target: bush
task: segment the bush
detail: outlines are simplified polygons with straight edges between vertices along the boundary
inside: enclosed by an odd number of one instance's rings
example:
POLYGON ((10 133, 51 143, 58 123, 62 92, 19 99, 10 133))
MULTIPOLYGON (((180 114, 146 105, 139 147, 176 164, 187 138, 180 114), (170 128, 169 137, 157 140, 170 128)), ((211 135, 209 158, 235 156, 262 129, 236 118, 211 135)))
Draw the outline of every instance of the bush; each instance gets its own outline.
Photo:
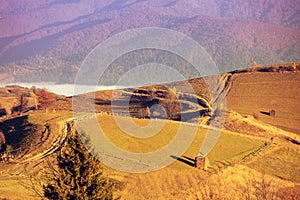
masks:
POLYGON ((259 119, 259 117, 257 113, 253 113, 253 118, 257 120, 259 119))

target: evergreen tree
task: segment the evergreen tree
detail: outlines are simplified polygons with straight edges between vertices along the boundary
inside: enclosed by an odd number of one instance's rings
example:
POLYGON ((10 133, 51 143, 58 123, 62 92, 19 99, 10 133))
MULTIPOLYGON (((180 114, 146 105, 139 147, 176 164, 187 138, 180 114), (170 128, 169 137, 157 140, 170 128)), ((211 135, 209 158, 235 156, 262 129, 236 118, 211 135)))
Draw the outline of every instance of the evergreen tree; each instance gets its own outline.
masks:
MULTIPOLYGON (((106 200, 113 199, 113 185, 109 182, 107 178, 103 173, 103 169, 101 163, 93 156, 89 152, 85 147, 82 142, 77 132, 73 130, 69 136, 67 140, 66 146, 61 150, 57 156, 57 161, 58 169, 54 170, 50 178, 49 182, 44 188, 44 196, 48 199, 56 199, 85 200, 89 199, 98 200, 106 200)), ((88 139, 83 143, 87 143, 88 139)))

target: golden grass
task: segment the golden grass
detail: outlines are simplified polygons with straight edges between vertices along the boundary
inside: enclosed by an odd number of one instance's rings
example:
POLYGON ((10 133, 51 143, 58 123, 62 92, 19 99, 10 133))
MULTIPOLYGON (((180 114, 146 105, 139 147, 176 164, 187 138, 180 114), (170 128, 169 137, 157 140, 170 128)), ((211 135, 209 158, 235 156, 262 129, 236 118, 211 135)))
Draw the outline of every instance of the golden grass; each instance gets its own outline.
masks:
MULTIPOLYGON (((279 178, 293 177, 297 172, 295 166, 299 164, 299 160, 295 156, 299 156, 294 153, 285 155, 287 153, 283 152, 281 154, 285 160, 289 158, 291 162, 273 162, 274 165, 283 169, 277 175, 268 169, 273 165, 268 162, 268 154, 260 153, 261 155, 258 160, 252 162, 249 168, 240 165, 236 165, 240 160, 262 147, 269 138, 262 138, 232 133, 233 132, 223 131, 214 149, 210 152, 208 156, 210 163, 208 171, 213 172, 217 172, 217 176, 213 173, 208 173, 194 168, 189 164, 193 164, 192 160, 198 152, 207 130, 206 128, 200 128, 197 133, 193 142, 181 158, 184 162, 177 160, 172 164, 165 168, 159 171, 142 174, 128 174, 109 169, 107 171, 112 177, 122 181, 124 188, 118 192, 123 199, 201 199, 212 192, 215 196, 211 199, 245 199, 246 191, 251 192, 251 198, 256 198, 255 184, 261 184, 261 172, 266 172, 269 194, 273 199, 280 199, 275 196, 276 191, 282 188, 295 186, 295 184, 288 181, 284 181, 279 178), (225 167, 229 168, 218 172, 218 170, 225 167), (284 177, 279 175, 283 172, 287 174, 284 177), (252 187, 246 185, 251 181, 252 187), (261 166, 256 163, 261 161, 261 166), (252 179, 253 176, 257 178, 252 179)), ((118 146, 129 151, 141 152, 155 150, 166 144, 175 135, 179 125, 175 122, 167 122, 162 130, 156 135, 147 139, 139 139, 128 135, 117 127, 112 116, 99 116, 98 119, 104 131, 112 142, 118 146)), ((135 123, 141 125, 148 124, 146 120, 134 119, 135 123)), ((287 179, 295 182, 296 179, 287 179)), ((125 118, 119 117, 125 120, 131 120, 125 118)), ((286 145, 286 143, 280 143, 280 145, 286 145)), ((243 162, 240 164, 248 164, 243 162)), ((276 154, 273 158, 276 159, 276 154)), ((263 150, 268 152, 270 150, 263 150)))
POLYGON ((215 174, 208 174, 198 170, 192 169, 187 171, 177 170, 167 168, 154 172, 142 174, 133 174, 129 176, 124 180, 125 184, 124 188, 118 192, 122 199, 202 199, 226 199, 230 200, 235 199, 246 199, 248 195, 252 199, 256 199, 257 195, 259 200, 263 196, 262 189, 266 192, 267 199, 281 199, 276 196, 276 194, 279 189, 289 187, 294 187, 295 184, 272 177, 258 172, 241 165, 228 168, 215 174))
MULTIPOLYGON (((33 175, 37 178, 41 177, 41 173, 44 168, 45 163, 38 161, 39 162, 34 162, 24 165, 16 163, 8 164, 2 163, 0 167, 0 172, 2 173, 0 176, 0 199, 3 198, 14 199, 19 200, 40 199, 31 189, 30 182, 27 176, 33 175), (28 187, 24 187, 24 183, 28 187)), ((27 123, 34 124, 37 129, 34 136, 35 138, 31 147, 29 147, 30 151, 21 159, 29 158, 37 154, 42 152, 51 146, 53 142, 61 132, 59 129, 58 123, 63 120, 72 116, 72 112, 61 112, 51 113, 53 112, 46 113, 42 111, 36 111, 30 114, 27 119, 27 123), (41 139, 45 124, 49 124, 50 128, 50 133, 49 137, 44 139, 42 145, 38 145, 41 139)))
MULTIPOLYGON (((118 127, 114 120, 112 116, 102 116, 98 117, 99 123, 103 131, 106 135, 114 144, 127 151, 145 153, 150 151, 154 151, 161 148, 169 143, 174 137, 179 128, 179 124, 170 122, 167 122, 159 132, 151 137, 143 139, 144 138, 137 138, 133 136, 127 134, 118 127)), ((118 117, 119 122, 126 126, 129 130, 131 125, 133 130, 135 124, 139 127, 144 127, 149 124, 149 120, 143 119, 133 119, 133 124, 131 124, 131 119, 124 117, 118 117)), ((153 129, 146 129, 139 132, 141 136, 152 131, 157 127, 153 127, 153 129)))
MULTIPOLYGON (((195 128, 197 132, 193 141, 184 154, 181 160, 177 160, 169 167, 176 169, 191 169, 193 164, 193 159, 198 153, 207 132, 207 128, 200 128, 196 129, 193 125, 184 124, 180 124, 180 122, 167 121, 161 130, 154 135, 148 138, 139 138, 129 135, 118 127, 113 116, 98 115, 99 123, 103 131, 112 143, 126 151, 143 153, 157 150, 170 143, 177 133, 179 126, 182 126, 186 132, 186 137, 190 137, 195 128)), ((215 170, 230 164, 237 162, 244 157, 264 145, 266 139, 261 139, 246 137, 225 131, 222 131, 221 135, 213 150, 209 153, 208 157, 210 161, 210 170, 215 170)), ((98 131, 95 127, 94 121, 90 120, 84 121, 84 126, 89 128, 90 134, 94 131, 98 131)), ((146 119, 133 119, 134 123, 140 125, 144 125, 148 123, 146 119)), ((129 127, 131 120, 132 119, 123 117, 116 117, 117 119, 122 121, 123 124, 127 122, 129 127)), ((161 123, 155 121, 151 124, 153 129, 160 128, 161 123)), ((143 128, 139 134, 143 135, 143 128)), ((169 155, 173 157, 177 155, 169 155)))
POLYGON ((285 130, 300 134, 300 124, 298 123, 300 118, 300 107, 297 106, 300 99, 300 78, 299 73, 291 72, 280 73, 276 72, 263 73, 257 72, 252 73, 234 74, 232 79, 233 81, 227 99, 227 108, 236 111, 241 114, 251 115, 256 114, 260 121, 285 129, 285 130), (276 116, 272 117, 260 112, 268 112, 272 109, 276 110, 276 116))
MULTIPOLYGON (((287 149, 270 154, 261 155, 261 158, 254 161, 247 167, 237 164, 243 158, 264 145, 266 139, 262 138, 238 134, 223 130, 221 135, 214 149, 210 152, 208 156, 210 163, 208 172, 195 169, 192 165, 194 157, 197 155, 206 133, 207 129, 202 127, 198 129, 197 133, 191 145, 183 155, 180 160, 174 160, 174 163, 163 169, 153 172, 141 174, 130 174, 125 172, 121 172, 105 167, 106 171, 110 178, 118 180, 122 182, 123 188, 116 193, 123 199, 202 199, 206 198, 211 199, 245 199, 245 193, 250 190, 253 199, 255 194, 254 188, 250 189, 247 185, 250 181, 252 185, 261 176, 260 172, 265 171, 268 183, 272 182, 269 190, 276 191, 281 188, 290 187, 295 187, 294 183, 278 179, 276 176, 297 182, 298 178, 292 180, 292 177, 298 177, 297 171, 299 162, 299 151, 287 149), (251 179, 252 175, 257 178, 251 179), (224 170, 219 171, 220 167, 224 170), (228 168, 224 169, 228 164, 228 168), (279 160, 276 159, 278 155, 279 160)), ((167 121, 161 130, 154 135, 148 138, 136 138, 127 134, 118 127, 114 120, 114 116, 102 115, 98 115, 98 121, 106 135, 114 144, 123 149, 133 152, 147 152, 156 150, 161 148, 167 144, 173 139, 177 132, 180 124, 177 122, 167 121)), ((60 133, 58 129, 57 123, 73 116, 70 112, 44 113, 38 112, 29 116, 28 120, 32 123, 36 123, 40 124, 49 123, 53 135, 60 133)), ((4 185, 7 181, 7 186, 0 187, 0 193, 3 197, 18 198, 14 196, 14 182, 11 178, 0 180, 0 184, 4 185)), ((150 121, 146 119, 133 119, 122 117, 115 117, 119 120, 126 124, 133 120, 133 124, 146 128, 150 121)), ((29 192, 19 184, 15 187, 25 197, 21 199, 34 199, 29 192)), ((152 124, 153 128, 159 128, 162 124, 155 120, 152 124)), ((194 130, 193 126, 186 124, 181 124, 188 130, 194 130)), ((92 122, 88 120, 84 122, 88 126, 96 126, 92 122)), ((21 182, 23 178, 19 177, 17 182, 21 182)), ((27 170, 37 170, 40 166, 37 168, 27 170)))
POLYGON ((249 168, 250 167, 258 171, 265 171, 265 173, 288 180, 296 182, 300 182, 300 154, 299 150, 285 147, 282 147, 265 155, 259 159, 249 165, 249 168))
POLYGON ((31 192, 33 191, 28 190, 28 188, 23 187, 21 183, 26 179, 23 177, 19 178, 14 178, 2 179, 0 176, 0 199, 4 199, 6 198, 12 200, 29 200, 40 199, 31 192))

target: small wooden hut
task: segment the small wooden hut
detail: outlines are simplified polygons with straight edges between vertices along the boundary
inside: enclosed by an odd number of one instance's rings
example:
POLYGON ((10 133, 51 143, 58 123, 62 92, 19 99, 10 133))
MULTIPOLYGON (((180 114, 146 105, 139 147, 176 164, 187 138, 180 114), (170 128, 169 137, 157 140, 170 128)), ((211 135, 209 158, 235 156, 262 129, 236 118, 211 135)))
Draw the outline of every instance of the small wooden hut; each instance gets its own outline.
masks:
POLYGON ((271 117, 275 117, 275 112, 276 114, 275 110, 271 110, 270 109, 269 114, 271 117))
POLYGON ((195 168, 205 170, 207 170, 209 163, 209 162, 208 158, 201 153, 199 153, 195 158, 195 168))

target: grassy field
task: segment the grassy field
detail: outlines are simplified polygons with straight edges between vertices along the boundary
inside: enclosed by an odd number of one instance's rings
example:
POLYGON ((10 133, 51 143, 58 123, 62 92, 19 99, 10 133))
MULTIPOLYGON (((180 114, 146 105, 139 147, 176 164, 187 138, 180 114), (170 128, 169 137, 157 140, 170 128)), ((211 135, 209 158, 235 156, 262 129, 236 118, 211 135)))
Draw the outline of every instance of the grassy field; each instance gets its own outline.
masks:
POLYGON ((43 160, 41 160, 24 164, 23 161, 36 155, 43 152, 51 146, 60 133, 58 122, 72 116, 71 112, 44 113, 46 112, 35 112, 35 113, 17 118, 11 119, 1 124, 2 128, 6 134, 9 134, 14 141, 8 141, 11 142, 16 142, 12 149, 12 153, 16 154, 16 158, 7 163, 0 162, 0 198, 17 199, 41 199, 33 192, 28 176, 40 177, 39 172, 43 170, 44 165, 43 160), (45 129, 45 125, 49 125, 47 129, 45 129), (8 127, 14 127, 7 129, 8 127), (5 132, 9 130, 9 133, 5 132), (6 128, 3 127, 5 124, 6 128))
MULTIPOLYGON (((263 171, 269 176, 268 180, 273 180, 270 175, 275 176, 276 180, 286 179, 297 182, 299 178, 296 171, 299 161, 299 155, 297 151, 287 148, 273 154, 268 154, 268 148, 262 152, 258 160, 242 162, 243 158, 250 156, 256 156, 251 154, 262 147, 268 139, 260 137, 249 136, 223 130, 221 135, 214 149, 209 153, 208 158, 210 162, 207 172, 195 169, 193 166, 193 159, 197 154, 205 136, 207 129, 203 127, 198 129, 195 137, 192 143, 180 158, 174 159, 174 163, 163 169, 153 172, 138 174, 132 174, 118 171, 105 167, 106 171, 110 178, 120 181, 118 185, 118 190, 116 194, 121 195, 123 199, 153 199, 190 198, 192 199, 199 198, 201 189, 206 184, 212 186, 206 190, 220 190, 219 194, 228 199, 232 198, 234 188, 243 186, 244 179, 237 182, 232 182, 246 176, 246 171, 257 176, 263 171), (276 155, 280 157, 276 161, 276 155), (231 190, 230 194, 225 192, 231 190)), ((118 127, 113 116, 107 115, 98 115, 98 121, 106 135, 114 144, 125 150, 133 152, 150 152, 161 148, 170 142, 175 136, 178 130, 180 123, 167 120, 163 127, 161 122, 154 120, 151 125, 152 128, 162 128, 156 134, 148 138, 138 138, 128 135, 118 127)), ((0 197, 14 197, 11 199, 19 199, 13 195, 23 193, 22 199, 33 199, 38 197, 32 197, 33 193, 23 186, 28 180, 26 176, 10 176, 0 176, 0 197)), ((58 122, 72 116, 68 111, 64 113, 39 113, 28 116, 28 120, 32 123, 44 124, 49 123, 54 137, 60 131, 56 128, 58 122)), ((114 116, 119 120, 126 124, 133 120, 134 124, 146 128, 144 129, 147 133, 147 126, 150 124, 148 119, 133 119, 114 116)), ((39 170, 42 165, 37 165, 38 167, 33 163, 26 167, 27 172, 39 170)), ((86 120, 85 125, 91 128, 90 131, 95 131, 93 121, 86 120)), ((294 183, 285 182, 281 183, 281 187, 295 187, 294 183)), ((194 125, 180 124, 187 130, 194 130, 194 125)), ((4 166, 7 168, 11 166, 10 172, 17 167, 12 164, 4 166)), ((46 147, 52 140, 48 140, 46 147)), ((277 146, 271 145, 271 147, 277 148, 277 146)))
MULTIPOLYGON (((106 171, 111 178, 121 181, 121 185, 119 185, 117 194, 124 199, 171 199, 173 198, 184 199, 188 198, 195 199, 204 194, 200 194, 201 188, 206 184, 213 185, 216 190, 220 190, 221 186, 217 182, 222 182, 222 197, 229 199, 233 197, 233 188, 237 188, 232 180, 240 176, 233 175, 229 180, 226 174, 222 179, 219 175, 213 178, 215 173, 228 167, 233 171, 231 166, 240 166, 239 163, 242 164, 241 160, 265 145, 266 139, 238 134, 224 130, 221 135, 214 149, 209 153, 208 157, 210 164, 207 172, 193 168, 193 160, 200 148, 208 128, 198 128, 195 138, 192 143, 184 154, 170 165, 160 170, 152 172, 139 174, 132 174, 118 171, 105 167, 106 171), (231 190, 230 194, 225 194, 227 191, 231 190)), ((168 144, 175 136, 178 130, 180 123, 167 120, 162 129, 154 135, 148 138, 143 139, 134 137, 127 134, 116 125, 115 119, 124 124, 130 124, 131 120, 137 125, 146 128, 150 121, 146 119, 132 119, 124 117, 115 117, 107 115, 98 115, 98 121, 103 131, 113 144, 125 150, 132 152, 139 152, 143 153, 157 150, 168 144)), ((95 130, 94 121, 88 120, 83 122, 89 132, 95 130)), ((157 121, 153 121, 152 127, 155 131, 155 126, 161 127, 161 123, 157 121)), ((181 124, 181 126, 186 126, 186 130, 193 125, 181 124)), ((242 171, 252 171, 248 167, 247 170, 243 169, 242 171)), ((143 131, 141 131, 140 135, 144 135, 143 131)), ((255 172, 256 176, 259 173, 255 172)))
POLYGON ((7 144, 12 151, 20 151, 19 154, 26 150, 26 154, 31 153, 31 154, 25 156, 31 156, 34 151, 41 151, 53 142, 53 141, 60 131, 57 128, 57 123, 66 118, 72 116, 70 112, 65 112, 51 113, 53 112, 46 113, 43 111, 39 111, 34 113, 27 115, 20 116, 13 118, 5 120, 1 123, 0 122, 0 127, 4 133, 7 141, 7 144))
MULTIPOLYGON (((158 171, 140 174, 130 174, 106 168, 106 170, 111 177, 121 181, 121 189, 117 192, 124 199, 166 199, 177 198, 184 199, 188 198, 195 199, 202 195, 196 193, 201 191, 200 187, 204 185, 209 179, 209 185, 218 190, 224 199, 240 198, 246 198, 240 193, 234 193, 234 190, 247 190, 247 183, 251 178, 252 184, 260 184, 267 180, 262 180, 262 173, 266 174, 270 190, 286 187, 298 187, 292 182, 299 183, 298 167, 300 162, 298 153, 293 146, 284 146, 289 144, 283 143, 273 144, 265 148, 265 142, 269 142, 269 138, 259 137, 248 135, 239 134, 223 130, 218 142, 208 156, 210 164, 207 172, 197 170, 193 166, 193 159, 198 152, 206 133, 207 128, 199 128, 193 142, 184 154, 172 164, 165 168, 158 171), (251 177, 257 177, 253 179, 260 179, 254 181, 251 177), (249 160, 242 160, 249 157, 249 160), (264 150, 259 151, 260 147, 264 150)), ((167 121, 163 128, 155 135, 146 139, 135 138, 127 134, 116 125, 112 116, 99 116, 98 121, 106 135, 115 145, 125 150, 135 152, 148 152, 156 150, 167 144, 175 135, 178 130, 179 123, 167 121)), ((149 120, 143 119, 130 119, 122 117, 115 118, 125 123, 129 119, 139 126, 145 126, 149 125, 149 120)), ((84 122, 91 128, 94 124, 90 124, 88 120, 84 122)), ((243 128, 247 129, 247 125, 243 128)))
MULTIPOLYGON (((113 116, 99 116, 98 119, 101 127, 103 131, 112 143, 126 151, 144 153, 157 150, 168 144, 174 138, 177 133, 180 123, 171 121, 167 121, 163 127, 163 128, 154 135, 148 138, 137 138, 127 134, 117 126, 113 116)), ((235 162, 264 145, 266 139, 259 139, 246 137, 236 134, 230 133, 226 131, 223 131, 214 149, 209 153, 208 157, 210 161, 210 169, 217 169, 222 166, 235 162)), ((169 167, 179 169, 191 168, 193 163, 193 162, 188 159, 193 159, 198 153, 207 131, 207 128, 199 128, 192 143, 184 154, 185 158, 184 157, 178 160, 169 167)), ((139 126, 144 126, 148 124, 150 120, 144 119, 133 119, 133 122, 139 126)), ((96 130, 93 121, 85 121, 84 124, 90 131, 96 130)), ((181 124, 184 130, 194 131, 195 127, 193 125, 181 124)), ((161 127, 161 123, 154 121, 150 128, 154 130, 161 127)), ((126 120, 129 125, 132 119, 124 117, 118 117, 116 118, 126 124, 126 120)), ((147 131, 146 127, 145 129, 141 129, 141 135, 144 135, 143 131, 147 131)), ((187 137, 192 133, 186 132, 187 137)))
MULTIPOLYGON (((101 114, 97 115, 97 123, 92 120, 84 120, 83 124, 89 134, 98 134, 96 126, 100 125, 108 140, 122 150, 137 153, 146 153, 160 150, 171 142, 178 134, 178 130, 185 130, 180 140, 184 141, 192 136, 196 129, 196 133, 191 143, 182 155, 167 155, 173 158, 174 162, 162 169, 152 172, 137 174, 122 172, 105 166, 105 171, 110 178, 118 182, 116 195, 121 195, 121 199, 206 199, 249 199, 247 194, 251 193, 250 199, 260 199, 256 196, 265 187, 268 191, 268 199, 297 199, 299 195, 300 179, 299 173, 300 159, 299 138, 291 133, 300 133, 299 121, 300 117, 298 102, 300 98, 300 77, 298 73, 290 72, 250 72, 232 75, 227 101, 227 108, 226 123, 214 148, 208 155, 209 165, 207 171, 194 169, 194 158, 198 153, 208 130, 207 126, 196 127, 195 125, 173 121, 167 121, 131 118, 101 114), (269 116, 268 112, 272 109, 276 111, 275 117, 269 116), (296 140, 292 142, 288 141, 286 136, 296 140), (271 145, 270 137, 276 137, 271 145), (286 130, 282 131, 267 124, 286 130), (277 190, 283 193, 277 195, 277 190), (135 132, 135 136, 129 135, 135 132), (118 127, 121 123, 123 128, 118 127)), ((18 149, 19 144, 28 146, 26 154, 19 159, 24 160, 41 153, 52 145, 61 133, 61 122, 72 117, 72 112, 48 112, 33 111, 28 115, 3 122, 1 128, 12 140, 9 142, 18 144, 12 148, 18 149)), ((15 162, 7 163, 0 163, 0 198, 18 199, 39 199, 24 184, 28 184, 28 174, 41 178, 40 172, 43 167, 43 160, 38 160, 24 166, 15 162), (17 195, 22 194, 22 198, 17 195)), ((196 89, 206 94, 203 80, 194 79, 190 81, 196 89)), ((111 91, 100 93, 99 98, 108 100, 111 91)))
POLYGON ((236 111, 241 114, 251 115, 256 114, 259 119, 264 122, 278 127, 288 131, 294 132, 300 134, 300 126, 299 122, 300 118, 300 107, 298 105, 300 98, 300 76, 298 72, 283 72, 285 73, 271 72, 266 73, 260 72, 252 72, 254 73, 234 74, 232 78, 233 80, 227 99, 227 108, 236 111), (267 113, 271 110, 275 110, 275 118, 263 113, 267 113))
POLYGON ((300 173, 299 175, 300 167, 300 154, 299 149, 282 147, 280 148, 279 148, 274 151, 268 153, 262 157, 255 161, 249 164, 248 166, 258 171, 264 171, 265 173, 287 180, 300 183, 300 173))

